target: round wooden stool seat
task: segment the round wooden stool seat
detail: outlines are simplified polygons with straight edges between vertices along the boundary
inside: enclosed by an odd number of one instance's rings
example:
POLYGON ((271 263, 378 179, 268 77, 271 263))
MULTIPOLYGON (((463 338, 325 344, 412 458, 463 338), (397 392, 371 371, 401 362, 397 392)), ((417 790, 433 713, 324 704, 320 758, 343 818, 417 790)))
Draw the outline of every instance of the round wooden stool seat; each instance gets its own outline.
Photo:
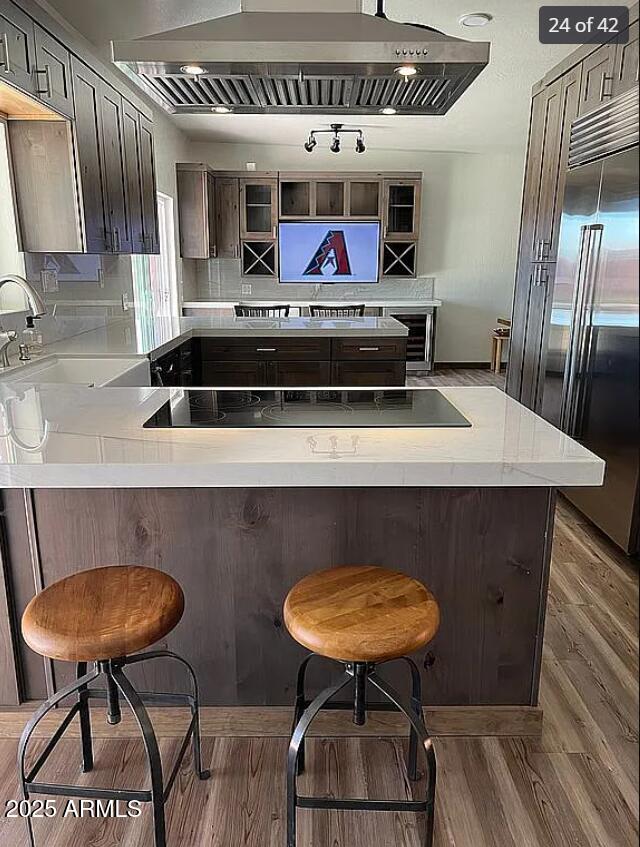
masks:
POLYGON ((68 661, 93 661, 117 658, 133 654, 155 643, 169 633, 181 619, 184 609, 184 595, 178 583, 171 576, 154 569, 137 566, 108 566, 79 572, 55 583, 34 597, 27 606, 22 619, 22 631, 26 642, 36 652, 47 657, 68 661))
POLYGON ((438 630, 440 619, 438 603, 427 588, 418 581, 403 574, 374 566, 346 566, 316 572, 302 579, 290 592, 285 601, 284 612, 285 625, 293 638, 311 651, 332 659, 353 662, 380 662, 412 653, 427 644, 438 630))

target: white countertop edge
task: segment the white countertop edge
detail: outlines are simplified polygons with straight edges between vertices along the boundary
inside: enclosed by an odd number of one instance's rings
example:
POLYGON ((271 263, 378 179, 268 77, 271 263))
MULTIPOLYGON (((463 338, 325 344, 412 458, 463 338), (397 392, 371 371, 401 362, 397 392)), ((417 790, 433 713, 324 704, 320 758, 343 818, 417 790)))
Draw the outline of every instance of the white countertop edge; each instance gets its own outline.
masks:
POLYGON ((98 465, 66 464, 16 467, 0 466, 0 486, 7 488, 217 488, 410 487, 430 488, 471 487, 542 487, 546 488, 600 486, 604 477, 604 462, 579 459, 561 464, 540 462, 520 463, 517 468, 508 464, 498 465, 494 462, 467 462, 456 465, 448 461, 440 463, 355 462, 344 459, 329 463, 309 462, 220 463, 210 464, 146 464, 136 465, 108 464, 98 465))

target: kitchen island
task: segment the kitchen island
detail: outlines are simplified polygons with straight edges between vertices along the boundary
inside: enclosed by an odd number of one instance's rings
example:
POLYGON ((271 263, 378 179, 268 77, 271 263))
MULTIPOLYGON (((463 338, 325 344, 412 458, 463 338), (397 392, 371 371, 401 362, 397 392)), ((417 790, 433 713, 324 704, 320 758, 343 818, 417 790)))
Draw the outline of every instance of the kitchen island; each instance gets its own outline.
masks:
MULTIPOLYGON (((365 385, 380 386, 404 385, 406 380, 408 327, 393 318, 365 317, 328 319, 299 317, 281 318, 239 318, 222 315, 188 318, 156 318, 151 321, 118 320, 48 345, 45 352, 51 356, 70 357, 121 357, 150 359, 152 383, 160 386, 201 385, 234 386, 281 386, 285 387, 365 385)), ((24 378, 32 365, 17 362, 14 368, 1 374, 3 379, 24 378)))
MULTIPOLYGON (((71 668, 37 658, 21 643, 11 609, 19 615, 35 591, 76 570, 106 563, 139 563, 161 568, 175 576, 186 591, 187 613, 168 644, 196 664, 205 705, 244 706, 289 704, 300 649, 283 631, 281 609, 286 592, 303 574, 328 565, 367 563, 396 568, 426 581, 442 606, 442 628, 420 662, 425 679, 426 701, 431 707, 461 707, 455 719, 466 732, 497 720, 506 731, 517 731, 536 711, 556 487, 601 484, 604 464, 592 454, 495 388, 445 388, 441 393, 471 426, 356 428, 347 426, 150 428, 143 426, 165 406, 184 401, 181 389, 101 389, 0 385, 4 427, 0 442, 0 483, 3 487, 4 613, 0 618, 4 645, 1 703, 41 697, 68 678, 71 668)), ((178 685, 169 669, 151 667, 145 685, 178 685)), ((430 389, 397 392, 408 397, 430 389)), ((334 391, 348 403, 350 393, 334 391)), ((326 681, 320 671, 314 685, 326 681)))

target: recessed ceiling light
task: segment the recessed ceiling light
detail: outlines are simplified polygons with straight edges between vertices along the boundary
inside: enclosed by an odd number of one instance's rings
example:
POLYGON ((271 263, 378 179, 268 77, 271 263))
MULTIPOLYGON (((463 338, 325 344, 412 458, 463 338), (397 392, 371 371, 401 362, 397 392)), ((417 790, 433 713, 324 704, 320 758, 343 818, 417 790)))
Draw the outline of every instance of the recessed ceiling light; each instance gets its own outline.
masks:
POLYGON ((481 27, 486 25, 492 21, 492 15, 487 13, 477 12, 463 15, 459 19, 460 25, 467 27, 481 27))
POLYGON ((391 107, 385 107, 380 110, 381 114, 385 115, 389 115, 389 116, 397 114, 397 110, 395 108, 391 107))
POLYGON ((228 107, 224 106, 217 106, 212 108, 212 111, 217 114, 230 114, 232 111, 232 109, 228 107))
POLYGON ((418 75, 418 68, 412 65, 403 65, 396 68, 395 71, 397 74, 403 77, 408 78, 418 75))
POLYGON ((193 76, 197 76, 205 74, 206 70, 202 67, 198 65, 188 64, 181 66, 181 72, 188 75, 193 76))

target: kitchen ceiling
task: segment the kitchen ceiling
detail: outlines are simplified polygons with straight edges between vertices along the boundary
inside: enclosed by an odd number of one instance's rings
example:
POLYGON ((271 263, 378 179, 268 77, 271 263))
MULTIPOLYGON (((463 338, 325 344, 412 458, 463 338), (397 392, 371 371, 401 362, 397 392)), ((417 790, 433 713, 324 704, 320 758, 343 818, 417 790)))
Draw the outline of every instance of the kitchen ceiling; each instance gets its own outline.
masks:
MULTIPOLYGON (((531 86, 551 67, 572 50, 571 46, 541 45, 537 38, 539 0, 491 0, 472 9, 466 0, 387 0, 387 15, 392 20, 425 24, 458 38, 491 42, 491 62, 445 116, 366 116, 368 147, 381 149, 478 152, 524 148, 528 121, 531 86), (460 27, 458 18, 471 11, 485 11, 494 17, 487 27, 476 29, 460 27)), ((54 9, 86 37, 100 47, 102 55, 109 56, 109 41, 128 40, 210 20, 212 16, 238 12, 238 0, 152 0, 111 0, 107 5, 101 0, 48 0, 44 5, 54 9)), ((262 144, 300 145, 310 129, 310 117, 302 115, 203 115, 173 115, 172 120, 193 139, 199 141, 262 144)), ((564 1, 568 5, 598 5, 598 0, 564 1)), ((364 12, 375 13, 375 0, 363 0, 364 12)), ((342 121, 345 115, 327 115, 320 122, 342 121)))

